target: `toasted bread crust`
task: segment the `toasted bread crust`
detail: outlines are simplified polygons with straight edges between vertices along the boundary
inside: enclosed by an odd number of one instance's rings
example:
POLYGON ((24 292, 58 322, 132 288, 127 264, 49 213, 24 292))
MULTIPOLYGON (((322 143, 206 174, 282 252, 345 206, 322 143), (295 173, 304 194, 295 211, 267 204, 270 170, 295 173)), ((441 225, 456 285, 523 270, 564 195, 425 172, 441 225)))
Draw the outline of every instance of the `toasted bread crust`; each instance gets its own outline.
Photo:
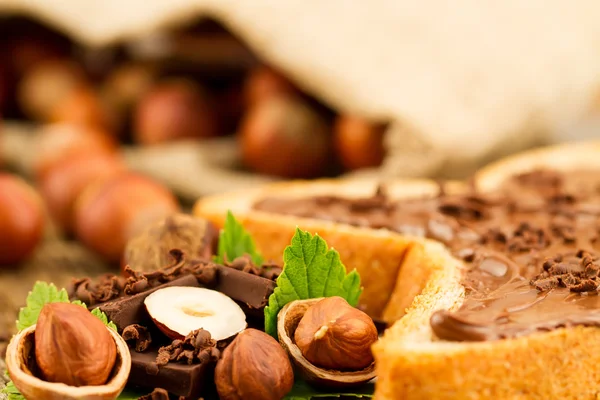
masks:
MULTIPOLYGON (((348 270, 356 269, 361 276, 364 291, 361 297, 360 307, 373 316, 391 323, 404 314, 404 310, 410 303, 413 297, 405 297, 402 291, 398 293, 394 291, 399 271, 405 254, 414 240, 385 230, 376 230, 361 228, 320 220, 287 216, 252 210, 252 205, 255 200, 268 196, 302 196, 335 193, 339 195, 353 197, 370 196, 375 192, 378 182, 322 180, 314 182, 299 182, 278 183, 262 188, 250 191, 209 197, 198 201, 193 210, 194 215, 208 219, 220 227, 223 226, 227 210, 231 210, 254 238, 262 254, 268 259, 281 262, 284 248, 290 243, 296 227, 318 234, 326 240, 329 246, 337 250, 340 254, 342 261, 348 270), (394 292, 394 302, 388 301, 394 292), (391 309, 385 310, 389 302, 391 309)), ((388 190, 391 195, 399 198, 432 195, 437 194, 438 186, 433 182, 421 180, 411 180, 390 184, 388 190)), ((427 277, 427 266, 423 266, 420 273, 427 277)), ((462 185, 456 184, 452 190, 461 190, 462 185)), ((414 288, 410 293, 417 292, 414 288)))
MULTIPOLYGON (((333 194, 344 196, 363 196, 373 193, 375 182, 318 181, 309 183, 294 182, 270 186, 252 193, 209 198, 198 202, 194 210, 195 215, 207 218, 222 226, 226 209, 231 209, 253 234, 262 251, 269 257, 279 259, 296 226, 318 233, 339 251, 347 267, 356 267, 363 278, 365 289, 363 300, 368 311, 388 321, 397 321, 373 348, 377 364, 378 378, 375 397, 379 400, 412 399, 599 399, 600 393, 600 329, 583 327, 556 330, 508 340, 481 342, 449 342, 437 340, 432 333, 428 319, 436 309, 458 309, 464 298, 464 288, 460 283, 462 263, 450 255, 443 245, 429 240, 404 237, 389 231, 349 227, 345 225, 316 220, 282 216, 251 210, 251 203, 262 196, 333 194)), ((513 174, 544 167, 566 170, 600 168, 600 142, 556 146, 524 153, 504 159, 481 170, 475 177, 476 185, 483 190, 492 190, 513 174)), ((401 181, 393 184, 393 197, 402 198, 434 194, 433 183, 426 181, 401 181)))

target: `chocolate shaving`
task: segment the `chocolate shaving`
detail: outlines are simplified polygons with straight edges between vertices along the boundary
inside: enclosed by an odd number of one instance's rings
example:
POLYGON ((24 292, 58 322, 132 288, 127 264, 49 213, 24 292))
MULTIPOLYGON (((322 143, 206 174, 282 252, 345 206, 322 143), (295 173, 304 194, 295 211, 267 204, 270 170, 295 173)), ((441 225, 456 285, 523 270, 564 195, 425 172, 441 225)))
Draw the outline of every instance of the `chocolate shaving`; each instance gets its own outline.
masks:
POLYGON ((161 347, 158 352, 156 360, 157 367, 163 366, 170 362, 185 362, 188 364, 209 362, 212 361, 216 362, 220 356, 220 352, 216 346, 216 341, 212 339, 210 333, 202 328, 189 333, 183 340, 175 339, 170 345, 161 347))
POLYGON ((561 255, 545 260, 542 265, 543 271, 531 281, 531 285, 541 292, 561 287, 566 288, 575 293, 596 293, 600 284, 600 265, 597 260, 588 252, 580 249, 575 256, 565 256, 561 255))
POLYGON ((265 264, 261 266, 256 266, 249 255, 245 255, 236 258, 230 263, 226 263, 226 266, 233 268, 240 271, 249 273, 255 275, 260 276, 267 279, 274 280, 281 274, 282 270, 278 265, 272 264, 265 264))
POLYGON ((186 260, 183 253, 179 250, 175 249, 170 252, 173 261, 171 265, 160 270, 144 273, 135 271, 127 265, 125 269, 125 277, 109 274, 100 276, 94 284, 90 278, 74 279, 69 290, 70 299, 82 301, 89 306, 108 301, 126 295, 133 295, 161 285, 174 280, 186 274, 193 274, 203 286, 211 287, 216 284, 217 274, 217 265, 203 260, 186 260))
POLYGON ((165 389, 159 388, 155 388, 152 393, 139 397, 138 400, 169 400, 169 394, 165 389))
POLYGON ((133 324, 124 328, 122 335, 123 339, 128 342, 131 341, 135 341, 134 347, 136 352, 143 352, 147 350, 152 341, 150 334, 147 329, 143 326, 137 324, 133 324))
POLYGON ((455 197, 448 196, 448 197, 442 199, 439 206, 439 211, 446 215, 465 220, 480 220, 488 218, 488 213, 485 207, 485 203, 483 198, 477 196, 455 197))

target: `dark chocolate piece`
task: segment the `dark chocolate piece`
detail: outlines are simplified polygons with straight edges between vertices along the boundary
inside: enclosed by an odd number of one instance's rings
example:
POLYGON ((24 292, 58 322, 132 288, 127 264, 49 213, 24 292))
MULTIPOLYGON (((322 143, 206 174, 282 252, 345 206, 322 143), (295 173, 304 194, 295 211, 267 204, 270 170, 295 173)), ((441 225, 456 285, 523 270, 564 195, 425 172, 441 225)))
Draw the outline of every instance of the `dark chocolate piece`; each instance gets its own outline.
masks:
POLYGON ((141 387, 152 388, 158 387, 164 389, 173 394, 195 399, 203 397, 203 392, 207 391, 212 381, 215 363, 211 362, 190 365, 185 363, 172 362, 160 367, 157 366, 156 361, 158 354, 157 348, 143 353, 131 352, 132 364, 128 384, 141 387))
POLYGON ((261 309, 265 307, 271 294, 276 286, 274 281, 263 278, 259 276, 237 270, 233 268, 218 265, 218 274, 217 283, 214 289, 230 297, 236 301, 245 304, 251 309, 261 309))
POLYGON ((122 297, 91 307, 92 308, 98 308, 107 315, 108 319, 114 323, 120 332, 129 325, 136 324, 146 325, 147 323, 151 322, 144 306, 144 301, 149 295, 162 288, 174 286, 187 286, 198 287, 200 286, 196 278, 192 275, 187 275, 146 291, 135 295, 122 297))

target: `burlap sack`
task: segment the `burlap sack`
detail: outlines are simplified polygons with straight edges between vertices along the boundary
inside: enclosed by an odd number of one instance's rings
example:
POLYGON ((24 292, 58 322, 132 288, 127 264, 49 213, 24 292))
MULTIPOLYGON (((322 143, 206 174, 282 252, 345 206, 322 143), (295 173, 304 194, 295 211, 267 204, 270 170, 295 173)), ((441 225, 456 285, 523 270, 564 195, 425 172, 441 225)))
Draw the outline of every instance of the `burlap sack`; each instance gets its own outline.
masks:
POLYGON ((502 1, 388 0, 355 1, 351 0, 310 1, 302 0, 61 0, 2 0, 0 4, 7 11, 28 13, 60 28, 84 42, 99 45, 146 35, 158 28, 181 24, 204 15, 215 17, 243 39, 261 57, 285 71, 296 83, 340 111, 360 113, 370 117, 395 121, 386 138, 389 155, 383 167, 385 173, 403 175, 459 175, 492 158, 555 138, 557 131, 588 115, 600 82, 600 3, 594 0, 506 0, 502 1))

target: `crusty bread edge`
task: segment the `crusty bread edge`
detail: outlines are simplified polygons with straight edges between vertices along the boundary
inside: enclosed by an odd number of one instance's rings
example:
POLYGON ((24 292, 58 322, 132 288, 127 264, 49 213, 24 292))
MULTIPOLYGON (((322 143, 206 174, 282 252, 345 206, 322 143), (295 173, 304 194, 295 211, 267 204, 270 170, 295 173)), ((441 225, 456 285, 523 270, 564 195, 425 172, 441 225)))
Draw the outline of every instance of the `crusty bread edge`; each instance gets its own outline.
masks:
MULTIPOLYGON (((277 261, 281 261, 283 250, 290 242, 296 227, 319 234, 328 244, 339 252, 342 261, 348 270, 356 268, 361 276, 364 289, 360 306, 371 315, 391 323, 403 316, 407 307, 411 304, 413 296, 423 288, 419 285, 414 285, 407 292, 405 284, 401 284, 401 290, 396 290, 396 285, 400 282, 397 278, 404 257, 416 239, 402 236, 390 231, 356 227, 315 219, 279 215, 251 209, 255 200, 269 196, 305 196, 334 193, 338 195, 352 197, 361 197, 373 195, 379 183, 372 180, 320 180, 309 181, 280 182, 253 189, 200 199, 196 204, 193 210, 194 215, 208 219, 222 228, 227 210, 232 212, 252 235, 264 256, 277 261)), ((404 180, 386 184, 386 188, 390 196, 398 198, 434 195, 438 192, 438 184, 428 180, 404 180)), ((431 269, 421 266, 418 272, 419 278, 414 280, 424 284, 428 279, 431 269)), ((451 191, 463 191, 463 184, 451 183, 449 187, 451 191)))

